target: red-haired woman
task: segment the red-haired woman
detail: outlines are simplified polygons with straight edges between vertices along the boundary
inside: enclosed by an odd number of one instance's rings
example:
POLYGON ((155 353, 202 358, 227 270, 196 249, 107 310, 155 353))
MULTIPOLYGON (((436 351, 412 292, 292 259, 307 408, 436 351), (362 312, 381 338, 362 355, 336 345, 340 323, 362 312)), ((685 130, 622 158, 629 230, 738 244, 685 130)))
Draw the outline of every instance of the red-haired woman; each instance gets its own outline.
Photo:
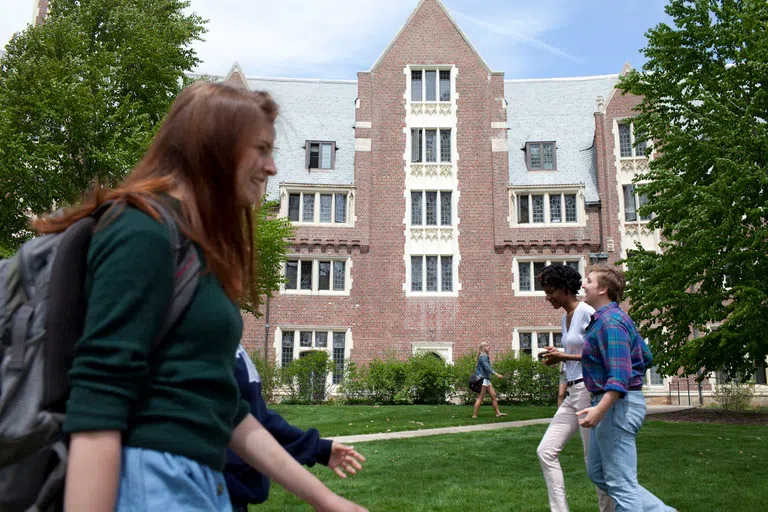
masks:
POLYGON ((71 436, 64 505, 68 511, 232 510, 222 474, 228 446, 250 464, 319 510, 363 510, 331 492, 284 451, 250 414, 248 404, 240 399, 234 376, 235 355, 243 330, 238 301, 254 294, 252 278, 256 251, 252 237, 255 206, 263 193, 265 178, 276 173, 272 153, 277 105, 267 94, 242 90, 220 84, 196 82, 180 93, 142 160, 124 182, 115 189, 96 189, 91 199, 58 215, 39 220, 34 227, 41 233, 60 232, 107 201, 114 202, 94 234, 88 252, 86 288, 89 302, 83 335, 77 343, 64 428, 71 436), (167 203, 181 231, 193 242, 202 263, 197 289, 185 313, 158 346, 153 344, 162 326, 173 290, 174 268, 169 233, 152 204, 159 199, 167 203))

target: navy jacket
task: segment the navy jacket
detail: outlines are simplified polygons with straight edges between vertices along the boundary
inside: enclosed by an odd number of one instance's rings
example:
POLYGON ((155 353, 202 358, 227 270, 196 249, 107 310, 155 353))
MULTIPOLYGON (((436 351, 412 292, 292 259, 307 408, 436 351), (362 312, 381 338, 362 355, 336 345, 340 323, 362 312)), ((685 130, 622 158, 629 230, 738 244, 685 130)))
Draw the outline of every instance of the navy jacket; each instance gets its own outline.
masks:
MULTIPOLYGON (((291 425, 277 413, 268 409, 262 395, 262 383, 257 370, 246 351, 240 346, 237 351, 235 372, 238 386, 242 397, 251 404, 251 413, 299 463, 312 467, 317 461, 327 466, 331 453, 332 441, 321 439, 318 431, 314 428, 304 431, 291 425)), ((224 473, 232 504, 236 507, 265 502, 269 493, 270 480, 247 464, 229 449, 224 473)))

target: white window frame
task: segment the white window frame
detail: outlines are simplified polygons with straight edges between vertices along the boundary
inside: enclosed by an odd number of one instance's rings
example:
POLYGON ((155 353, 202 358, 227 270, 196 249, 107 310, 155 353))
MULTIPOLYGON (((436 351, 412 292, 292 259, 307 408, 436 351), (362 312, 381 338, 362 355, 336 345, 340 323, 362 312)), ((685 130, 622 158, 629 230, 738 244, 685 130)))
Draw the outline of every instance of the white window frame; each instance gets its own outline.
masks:
POLYGON ((299 220, 295 221, 291 220, 291 224, 295 226, 307 226, 337 228, 345 228, 354 227, 354 191, 348 187, 329 187, 319 188, 281 187, 281 198, 285 199, 281 201, 280 216, 290 219, 290 196, 299 194, 299 220), (331 211, 332 217, 330 222, 320 222, 320 195, 332 195, 331 211), (335 222, 336 218, 336 208, 337 194, 342 194, 346 196, 346 217, 345 222, 335 222), (313 222, 304 222, 304 195, 314 195, 314 201, 313 222))
POLYGON ((441 228, 446 229, 454 227, 455 223, 455 207, 454 202, 456 194, 455 190, 416 189, 411 189, 408 198, 409 202, 408 209, 408 220, 409 226, 417 229, 424 228, 441 228), (426 194, 429 192, 437 192, 437 197, 436 224, 426 224, 426 194), (442 215, 443 211, 442 193, 451 193, 451 220, 450 224, 442 224, 442 215), (412 193, 421 193, 422 202, 421 203, 421 214, 422 224, 413 224, 413 208, 412 193))
POLYGON ((651 151, 651 144, 650 140, 646 140, 646 146, 644 155, 637 155, 636 151, 635 124, 631 119, 624 119, 622 120, 617 120, 616 139, 617 153, 620 160, 627 160, 639 158, 649 158, 651 151), (630 131, 631 151, 631 155, 627 156, 621 156, 621 144, 620 125, 629 125, 630 131))
MULTIPOLYGON (((292 360, 294 361, 300 358, 303 352, 324 350, 329 356, 329 360, 333 361, 333 333, 345 333, 345 339, 344 356, 345 364, 349 360, 353 344, 351 328, 345 327, 293 325, 284 325, 276 328, 274 346, 275 350, 276 364, 282 369, 283 342, 282 337, 283 332, 288 331, 293 331, 293 355, 292 360), (300 347, 300 332, 312 331, 312 347, 300 347), (327 340, 326 347, 316 347, 316 334, 319 332, 327 332, 327 340)), ((339 385, 333 383, 333 371, 328 373, 327 384, 332 391, 339 385)))
POLYGON ((411 154, 410 159, 410 165, 452 165, 454 158, 454 129, 447 127, 412 127, 409 132, 411 140, 410 147, 411 154), (435 150, 436 156, 436 160, 430 162, 426 161, 426 131, 432 131, 436 131, 436 145, 435 150), (422 161, 416 162, 412 161, 413 139, 413 130, 419 130, 421 133, 421 155, 422 161), (449 161, 442 161, 442 141, 441 132, 448 131, 451 133, 450 139, 451 151, 449 161))
POLYGON ((669 377, 665 376, 662 376, 662 384, 651 384, 651 373, 650 368, 646 370, 644 384, 645 382, 645 387, 655 390, 661 390, 666 389, 668 382, 669 377))
POLYGON ((649 182, 639 182, 637 183, 625 183, 621 185, 621 209, 622 207, 621 218, 625 224, 647 224, 652 218, 652 216, 646 219, 642 219, 639 213, 640 201, 640 197, 636 187, 638 185, 644 185, 649 182), (632 186, 633 188, 634 202, 636 218, 634 221, 630 220, 626 220, 626 215, 627 211, 626 204, 626 199, 624 189, 627 186, 632 186))
POLYGON ((412 104, 416 103, 437 104, 450 104, 454 101, 455 91, 454 85, 455 75, 452 66, 409 66, 407 79, 408 81, 408 103, 412 104), (426 101, 426 71, 436 71, 436 101, 426 101), (448 71, 450 74, 450 96, 449 100, 443 101, 440 100, 440 71, 448 71), (421 83, 421 101, 412 101, 412 95, 413 86, 412 79, 412 73, 419 70, 422 74, 421 83))
MULTIPOLYGON (((535 360, 544 347, 538 346, 538 334, 548 334, 548 346, 554 346, 554 334, 562 334, 562 326, 550 326, 526 327, 515 328, 513 331, 512 350, 520 357, 524 354, 521 343, 521 334, 531 334, 531 358, 535 360)), ((563 351, 563 349, 558 350, 563 351)))
POLYGON ((443 297, 457 295, 457 256, 453 254, 411 254, 407 256, 408 272, 408 296, 428 296, 443 297), (427 291, 427 276, 426 257, 438 257, 437 272, 437 291, 427 291), (411 258, 422 257, 422 291, 415 291, 412 289, 413 279, 411 258), (451 291, 442 291, 442 257, 448 257, 452 258, 451 272, 452 280, 451 291))
MULTIPOLYGON (((557 256, 546 256, 513 258, 512 273, 513 271, 513 291, 514 295, 519 296, 542 297, 546 295, 544 291, 538 291, 534 290, 535 284, 535 278, 532 267, 532 263, 544 263, 548 265, 560 263, 564 264, 568 261, 579 261, 579 273, 584 276, 586 261, 584 255, 559 255, 557 256), (531 271, 531 291, 520 290, 520 275, 521 277, 520 266, 524 264, 529 264, 531 271)), ((584 293, 580 288, 577 295, 579 296, 584 293)))
POLYGON ((526 188, 510 188, 509 197, 510 225, 515 228, 567 227, 580 226, 586 226, 586 214, 583 188, 551 188, 546 189, 526 188), (533 209, 532 198, 535 194, 544 196, 544 222, 533 223, 533 209), (576 195, 576 222, 566 222, 565 195, 576 195), (550 197, 560 195, 561 201, 561 222, 552 222, 550 197), (520 196, 528 196, 529 212, 529 223, 519 223, 519 208, 520 196))
POLYGON ((281 267, 281 274, 284 280, 287 276, 286 273, 287 261, 298 261, 297 278, 297 289, 288 289, 285 282, 281 283, 280 290, 280 294, 291 295, 308 295, 315 296, 319 295, 330 296, 346 296, 350 295, 352 283, 351 277, 352 257, 337 257, 295 254, 287 256, 281 267), (319 266, 320 262, 331 262, 331 273, 330 278, 331 288, 333 288, 333 262, 340 261, 345 262, 345 289, 341 291, 319 289, 319 266), (312 262, 312 287, 309 291, 301 289, 301 262, 312 262))

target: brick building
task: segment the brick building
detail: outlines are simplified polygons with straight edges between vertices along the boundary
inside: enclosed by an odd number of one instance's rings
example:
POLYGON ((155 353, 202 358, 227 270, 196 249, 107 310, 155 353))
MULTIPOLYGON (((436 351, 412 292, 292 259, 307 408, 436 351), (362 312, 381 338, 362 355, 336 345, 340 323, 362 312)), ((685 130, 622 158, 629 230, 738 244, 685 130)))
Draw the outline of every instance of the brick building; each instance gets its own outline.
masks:
MULTIPOLYGON (((658 234, 647 231, 635 212, 642 199, 631 188, 633 174, 647 168, 646 147, 633 147, 632 107, 638 100, 614 91, 619 75, 539 80, 505 80, 503 72, 492 71, 438 0, 422 0, 379 59, 355 81, 248 78, 236 63, 224 80, 255 90, 268 90, 281 106, 276 145, 277 176, 268 183, 268 195, 281 201, 280 213, 293 221, 297 231, 284 272, 288 282, 269 304, 268 318, 246 317, 245 343, 250 349, 267 350, 270 357, 285 365, 308 349, 326 349, 340 366, 345 358, 360 362, 391 353, 404 357, 416 352, 431 352, 449 362, 489 340, 494 351, 514 350, 535 356, 543 346, 560 343, 560 314, 547 303, 534 275, 549 262, 572 265, 582 273, 592 261, 618 261, 638 239, 648 251, 658 249, 658 234)), ((668 393, 664 381, 651 370, 648 381, 661 395, 668 393)))

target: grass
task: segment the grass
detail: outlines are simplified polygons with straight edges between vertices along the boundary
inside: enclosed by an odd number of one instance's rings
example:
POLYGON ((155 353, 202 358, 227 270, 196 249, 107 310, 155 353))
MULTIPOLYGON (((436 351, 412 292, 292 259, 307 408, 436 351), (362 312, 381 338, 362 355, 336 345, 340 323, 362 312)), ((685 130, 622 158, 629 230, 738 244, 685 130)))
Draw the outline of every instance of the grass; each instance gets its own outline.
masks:
POLYGON ((415 405, 393 406, 318 406, 276 405, 270 407, 282 415, 288 422, 305 429, 311 427, 317 428, 324 437, 340 436, 345 435, 403 431, 465 425, 523 420, 550 417, 554 415, 555 407, 535 406, 500 406, 501 411, 507 413, 506 417, 496 418, 491 406, 483 404, 477 420, 471 420, 472 406, 445 405, 421 406, 415 405))
MULTIPOLYGON (((411 439, 360 443, 355 447, 368 458, 363 472, 345 481, 338 479, 326 468, 318 466, 311 470, 336 492, 365 506, 371 511, 460 511, 473 510, 496 511, 548 511, 546 488, 535 453, 546 426, 532 426, 498 431, 445 435, 411 439)), ((768 438, 768 426, 742 427, 729 425, 668 423, 650 420, 645 424, 638 438, 639 476, 640 483, 670 505, 684 512, 702 510, 762 510, 768 500, 768 468, 765 464, 768 438)), ((561 455, 570 507, 573 512, 597 510, 596 495, 586 476, 579 439, 575 436, 561 455)), ((251 507, 251 512, 284 511, 307 511, 311 509, 275 485, 266 504, 251 507)))

